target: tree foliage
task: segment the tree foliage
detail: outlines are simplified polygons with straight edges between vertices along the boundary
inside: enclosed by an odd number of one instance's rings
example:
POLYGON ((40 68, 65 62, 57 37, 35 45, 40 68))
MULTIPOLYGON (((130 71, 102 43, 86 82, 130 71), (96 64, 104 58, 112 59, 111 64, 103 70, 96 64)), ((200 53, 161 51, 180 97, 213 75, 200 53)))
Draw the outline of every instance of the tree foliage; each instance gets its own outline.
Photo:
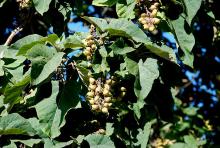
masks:
POLYGON ((216 70, 219 65, 219 16, 215 1, 195 0, 97 0, 88 1, 78 0, 71 1, 67 0, 1 0, 0 5, 1 32, 0 59, 0 147, 58 147, 88 147, 101 148, 126 147, 157 148, 161 147, 184 148, 210 147, 219 145, 219 114, 216 110, 219 105, 218 99, 219 87, 219 70, 216 70), (195 76, 196 70, 201 76, 195 76), (164 37, 165 33, 169 34, 168 38, 164 37), (83 27, 87 31, 80 31, 83 27), (76 28, 79 23, 82 27, 76 28), (173 41, 168 41, 173 37, 173 41))

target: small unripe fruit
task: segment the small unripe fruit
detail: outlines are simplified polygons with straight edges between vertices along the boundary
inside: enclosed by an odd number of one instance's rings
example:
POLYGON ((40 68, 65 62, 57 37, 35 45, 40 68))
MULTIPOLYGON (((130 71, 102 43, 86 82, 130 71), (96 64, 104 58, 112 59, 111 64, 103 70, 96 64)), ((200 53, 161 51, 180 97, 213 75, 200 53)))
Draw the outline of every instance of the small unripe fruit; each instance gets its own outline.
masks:
POLYGON ((95 103, 96 102, 100 99, 100 96, 96 95, 94 99, 95 103))
POLYGON ((151 5, 149 9, 152 11, 153 10, 157 8, 155 5, 151 5))
POLYGON ((100 107, 98 105, 92 105, 92 110, 96 110, 100 107))
POLYGON ((108 89, 109 90, 110 89, 110 85, 108 84, 104 84, 104 89, 108 89))
POLYGON ((104 129, 100 129, 97 131, 101 134, 105 134, 106 133, 104 129))
POLYGON ((111 101, 111 97, 106 97, 105 96, 104 101, 108 103, 109 102, 111 101))
POLYGON ((155 30, 155 26, 150 26, 149 29, 150 33, 151 32, 155 30))
POLYGON ((102 110, 103 113, 108 113, 108 108, 107 107, 103 107, 102 110))
POLYGON ((111 84, 112 80, 111 79, 107 79, 109 80, 106 80, 106 84, 112 85, 111 84))
POLYGON ((91 47, 86 47, 86 51, 92 52, 91 51, 91 47))
POLYGON ((89 79, 89 83, 92 84, 94 84, 96 80, 94 78, 90 77, 89 79))
POLYGON ((91 54, 90 51, 84 50, 83 53, 85 56, 89 56, 91 54))
POLYGON ((97 93, 101 92, 102 90, 103 89, 99 86, 98 86, 95 91, 97 93))
POLYGON ((141 17, 137 20, 142 23, 143 20, 144 22, 144 19, 145 18, 141 17))
POLYGON ((108 103, 108 107, 111 107, 112 105, 112 103, 108 103))
POLYGON ((124 97, 126 94, 126 92, 121 92, 120 95, 120 97, 124 97))
POLYGON ((125 87, 121 87, 120 89, 123 93, 124 91, 125 93, 126 89, 125 87))
POLYGON ((93 91, 91 91, 87 93, 87 96, 90 97, 94 97, 94 95, 95 95, 93 91))
POLYGON ((142 17, 147 17, 147 14, 146 13, 142 13, 141 16, 142 17))
POLYGON ((86 39, 89 40, 93 39, 93 35, 89 35, 89 37, 88 35, 86 39))
POLYGON ((89 100, 89 102, 92 106, 95 102, 94 100, 89 100))
POLYGON ((98 47, 94 44, 91 45, 92 50, 94 50, 98 47))
POLYGON ((143 26, 145 30, 148 30, 149 29, 149 25, 148 24, 144 24, 144 26, 143 26))
POLYGON ((157 14, 157 9, 154 9, 150 15, 151 17, 155 17, 157 14))
POLYGON ((109 107, 109 103, 104 103, 103 106, 105 107, 109 107))
POLYGON ((109 90, 105 89, 103 91, 103 95, 106 96, 110 95, 109 94, 109 90))
POLYGON ((157 1, 155 4, 154 2, 154 6, 157 7, 160 5, 157 1))
POLYGON ((114 80, 112 80, 111 85, 115 85, 116 81, 114 80))
POLYGON ((155 24, 159 24, 160 20, 159 18, 153 18, 153 23, 155 24))
POLYGON ((89 87, 91 90, 95 90, 96 89, 96 85, 94 85, 90 84, 89 87))
POLYGON ((95 43, 94 40, 89 40, 87 43, 88 46, 90 46, 95 43))
POLYGON ((86 58, 88 59, 86 60, 91 60, 92 58, 91 54, 90 56, 89 54, 86 58))

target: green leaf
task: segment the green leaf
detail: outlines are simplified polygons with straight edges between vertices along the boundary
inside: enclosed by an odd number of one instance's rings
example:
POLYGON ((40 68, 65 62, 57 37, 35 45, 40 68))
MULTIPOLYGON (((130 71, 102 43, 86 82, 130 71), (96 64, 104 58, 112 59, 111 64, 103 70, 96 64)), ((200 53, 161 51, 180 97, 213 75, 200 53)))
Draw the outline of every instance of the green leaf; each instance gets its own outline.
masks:
POLYGON ((195 116, 196 115, 199 108, 193 107, 186 107, 188 108, 184 108, 183 111, 184 113, 190 116, 195 116))
POLYGON ((114 133, 113 123, 106 123, 106 135, 110 136, 111 135, 114 133))
POLYGON ((5 62, 1 60, 0 61, 0 76, 3 76, 4 74, 4 72, 3 67, 5 62))
POLYGON ((44 140, 44 148, 61 148, 69 146, 72 147, 70 145, 74 143, 74 141, 72 140, 65 142, 60 142, 53 140, 52 140, 48 138, 47 138, 45 139, 44 140))
POLYGON ((34 6, 37 11, 42 15, 43 15, 43 13, 48 11, 49 7, 50 4, 52 0, 33 0, 34 6))
POLYGON ((134 9, 136 4, 135 0, 119 0, 116 5, 116 10, 118 17, 122 18, 133 19, 135 18, 135 14, 134 9))
POLYGON ((61 111, 58 107, 56 103, 56 99, 59 92, 59 82, 55 81, 52 81, 52 93, 50 97, 43 100, 36 105, 35 106, 35 107, 42 131, 50 137, 53 138, 54 138, 60 135, 59 126, 60 125, 62 121, 60 121, 61 117, 61 111))
POLYGON ((63 44, 64 44, 64 48, 67 49, 65 48, 70 48, 75 49, 76 48, 77 49, 81 47, 84 47, 84 45, 82 41, 82 40, 78 35, 74 34, 75 35, 71 35, 67 38, 65 40, 63 44))
POLYGON ((152 123, 151 122, 147 122, 149 123, 146 123, 143 130, 142 129, 138 129, 139 133, 138 132, 137 138, 138 142, 134 144, 139 145, 142 147, 140 148, 146 148, 147 146, 147 145, 149 138, 151 130, 152 123))
MULTIPOLYGON (((39 84, 48 78, 56 69, 60 64, 62 60, 62 58, 64 54, 63 52, 59 52, 55 54, 44 66, 42 70, 38 76, 37 77, 37 78, 32 77, 33 79, 32 78, 32 83, 33 85, 37 85, 39 84)), ((33 70, 30 72, 32 72, 31 74, 33 77, 33 70)), ((35 69, 38 70, 40 69, 35 69)), ((34 68, 36 68, 35 66, 34 68)))
POLYGON ((138 43, 143 43, 146 47, 149 50, 159 56, 167 60, 171 61, 176 62, 176 56, 173 50, 173 49, 170 48, 164 45, 159 46, 154 43, 152 43, 145 33, 135 24, 132 22, 126 19, 109 19, 108 22, 104 19, 97 18, 91 17, 82 17, 85 19, 89 22, 95 25, 100 30, 103 32, 107 31, 110 35, 111 36, 116 36, 125 37, 133 40, 138 43))
POLYGON ((26 135, 33 136, 35 135, 35 131, 32 127, 28 120, 24 118, 18 114, 17 113, 13 113, 3 117, 0 117, 0 135, 26 135))
POLYGON ((181 49, 184 53, 185 54, 183 58, 184 65, 185 64, 186 64, 192 67, 193 67, 193 58, 191 52, 195 44, 195 39, 192 33, 189 34, 183 29, 185 25, 187 25, 183 17, 179 17, 179 19, 172 21, 172 25, 174 30, 177 41, 181 49))
POLYGON ((27 146, 32 147, 36 144, 40 143, 41 141, 41 139, 32 139, 24 140, 20 140, 16 139, 18 140, 10 140, 15 143, 18 142, 22 143, 27 146))
POLYGON ((137 49, 135 49, 131 47, 127 47, 129 46, 125 45, 124 40, 121 38, 119 39, 110 46, 110 47, 113 51, 115 54, 124 55, 125 54, 133 51, 137 49))
POLYGON ((136 96, 139 98, 137 99, 143 100, 147 97, 152 88, 155 78, 156 80, 159 76, 159 71, 157 61, 156 59, 148 58, 144 63, 141 59, 138 64, 139 70, 139 75, 140 89, 138 88, 134 88, 136 96))
POLYGON ((188 144, 189 147, 194 148, 198 148, 197 141, 192 135, 188 135, 184 136, 184 141, 187 145, 188 144))
POLYGON ((79 107, 79 97, 80 85, 76 82, 72 82, 72 81, 67 83, 62 90, 58 103, 57 102, 57 96, 59 92, 59 82, 55 81, 52 81, 52 93, 50 97, 45 99, 37 104, 38 105, 35 105, 36 110, 39 120, 42 131, 50 137, 53 138, 57 137, 60 133, 59 129, 65 124, 65 116, 70 109, 72 108, 79 107))
POLYGON ((190 26, 191 26, 192 21, 195 16, 200 8, 202 3, 202 0, 183 0, 184 2, 185 7, 187 16, 187 21, 190 26))
POLYGON ((17 148, 16 144, 13 142, 12 141, 9 145, 2 147, 5 148, 17 148))
POLYGON ((89 143, 90 147, 91 148, 113 148, 115 147, 114 144, 108 136, 97 134, 91 134, 87 136, 86 135, 85 140, 89 143))
POLYGON ((188 144, 182 143, 178 142, 180 143, 174 143, 172 146, 171 144, 169 148, 191 148, 186 145, 188 144))
POLYGON ((129 72, 130 73, 135 76, 138 74, 138 63, 126 57, 125 59, 126 67, 129 72))
POLYGON ((118 0, 93 0, 92 5, 99 6, 110 6, 110 7, 114 5, 114 3, 115 5, 118 0))
POLYGON ((9 48, 6 46, 0 45, 0 61, 4 56, 4 52, 9 48))

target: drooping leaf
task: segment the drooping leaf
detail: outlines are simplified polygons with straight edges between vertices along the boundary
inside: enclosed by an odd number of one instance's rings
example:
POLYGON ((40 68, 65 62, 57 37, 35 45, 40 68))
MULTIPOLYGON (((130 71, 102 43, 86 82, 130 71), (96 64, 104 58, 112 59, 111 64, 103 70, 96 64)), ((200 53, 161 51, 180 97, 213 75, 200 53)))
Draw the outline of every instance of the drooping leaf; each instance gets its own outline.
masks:
POLYGON ((135 14, 134 9, 136 4, 135 0, 119 0, 116 5, 116 10, 117 14, 120 18, 124 18, 133 19, 135 18, 135 14))
POLYGON ((157 79, 159 76, 159 71, 157 61, 156 59, 148 58, 144 63, 141 59, 138 64, 139 70, 139 80, 141 89, 137 88, 135 88, 135 93, 138 98, 138 99, 143 100, 146 98, 151 90, 152 87, 155 79, 157 79))
POLYGON ((86 135, 85 139, 89 144, 90 148, 113 148, 115 147, 114 144, 108 136, 97 134, 91 134, 87 136, 86 135))
POLYGON ((70 35, 69 37, 65 39, 64 44, 64 48, 70 48, 74 49, 77 48, 84 47, 84 45, 82 41, 79 37, 78 35, 74 34, 75 35, 70 35))
POLYGON ((4 74, 3 65, 4 67, 4 61, 0 60, 0 76, 3 76, 4 74))
POLYGON ((93 0, 92 5, 99 6, 111 6, 115 4, 117 4, 115 3, 119 0, 93 0))
POLYGON ((50 4, 52 0, 33 0, 33 3, 36 10, 42 15, 43 15, 43 13, 48 11, 49 7, 50 4))
POLYGON ((18 114, 17 113, 13 113, 3 117, 0 117, 0 135, 28 135, 32 136, 35 135, 35 130, 33 129, 31 125, 28 121, 28 120, 24 118, 18 114))
POLYGON ((18 140, 10 140, 15 143, 18 142, 22 143, 27 146, 32 147, 36 144, 40 143, 42 140, 40 139, 34 139, 22 140, 16 139, 18 140))
POLYGON ((127 70, 133 75, 136 76, 138 73, 138 63, 126 57, 125 60, 127 70))
MULTIPOLYGON (((62 58, 64 54, 63 52, 59 52, 55 54, 43 67, 42 71, 40 73, 37 77, 37 78, 32 79, 32 83, 33 85, 37 85, 39 84, 48 78, 56 69, 60 64, 62 60, 62 58)), ((30 72, 32 72, 31 74, 33 77, 33 70, 30 72)), ((35 70, 40 70, 38 69, 37 69, 35 70)))
POLYGON ((186 64, 192 67, 193 67, 193 57, 191 53, 191 52, 193 48, 195 43, 195 39, 192 33, 188 34, 185 30, 184 27, 186 24, 185 20, 183 19, 185 18, 179 17, 179 19, 172 21, 172 24, 177 41, 181 49, 184 53, 183 60, 184 64, 186 64))
POLYGON ((201 6, 202 0, 184 0, 185 10, 186 8, 187 20, 188 24, 191 25, 193 19, 197 13, 201 6))

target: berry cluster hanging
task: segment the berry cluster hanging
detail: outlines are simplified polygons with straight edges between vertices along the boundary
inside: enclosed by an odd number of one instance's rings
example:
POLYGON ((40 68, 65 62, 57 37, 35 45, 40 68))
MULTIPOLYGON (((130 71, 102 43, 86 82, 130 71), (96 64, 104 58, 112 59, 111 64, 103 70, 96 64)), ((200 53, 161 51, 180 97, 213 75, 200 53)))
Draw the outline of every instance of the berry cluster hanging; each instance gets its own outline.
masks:
POLYGON ((89 102, 93 111, 98 112, 102 112, 107 114, 109 109, 116 100, 120 100, 125 96, 126 92, 126 88, 124 87, 120 87, 119 93, 116 93, 114 86, 115 86, 116 81, 114 77, 112 77, 109 79, 103 79, 101 78, 95 79, 92 77, 90 77, 89 80, 89 85, 88 90, 89 90, 86 97, 88 102, 89 102))
POLYGON ((155 0, 153 1, 145 1, 141 0, 137 2, 137 4, 141 10, 141 14, 139 19, 138 20, 143 26, 144 29, 150 31, 152 33, 154 33, 156 30, 157 26, 160 22, 160 20, 161 19, 157 18, 157 15, 159 7, 160 4, 155 0))

